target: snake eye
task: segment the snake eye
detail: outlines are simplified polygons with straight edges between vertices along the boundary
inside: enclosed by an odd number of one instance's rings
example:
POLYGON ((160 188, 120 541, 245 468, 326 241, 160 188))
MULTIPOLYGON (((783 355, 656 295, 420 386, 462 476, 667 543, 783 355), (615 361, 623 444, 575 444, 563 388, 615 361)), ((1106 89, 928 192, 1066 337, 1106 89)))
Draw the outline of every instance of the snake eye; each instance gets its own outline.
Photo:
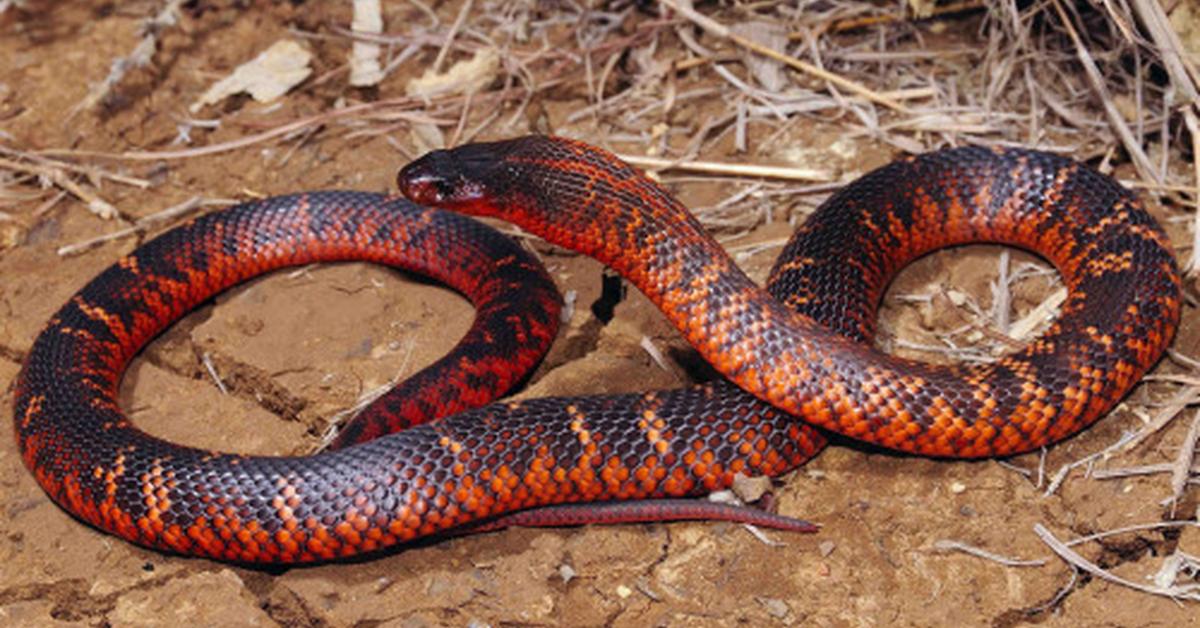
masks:
POLYGON ((458 196, 460 185, 456 185, 447 178, 438 178, 428 184, 434 189, 437 196, 437 201, 444 202, 454 199, 458 196))

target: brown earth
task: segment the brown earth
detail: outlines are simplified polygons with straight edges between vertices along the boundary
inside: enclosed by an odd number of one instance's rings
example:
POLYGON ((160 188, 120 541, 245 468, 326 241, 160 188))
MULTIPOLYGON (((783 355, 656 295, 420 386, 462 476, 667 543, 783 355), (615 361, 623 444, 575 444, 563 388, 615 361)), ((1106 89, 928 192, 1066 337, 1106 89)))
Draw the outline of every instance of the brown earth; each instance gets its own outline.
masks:
MULTIPOLYGON (((1033 479, 995 462, 932 461, 837 445, 777 483, 778 510, 820 522, 818 535, 767 534, 779 544, 767 545, 735 525, 694 523, 510 530, 427 544, 361 563, 267 572, 146 551, 78 523, 49 501, 22 466, 11 439, 0 439, 0 624, 150 626, 155 624, 389 626, 462 625, 1018 625, 1197 626, 1197 608, 1074 574, 1032 532, 1039 522, 1062 538, 1165 519, 1166 475, 1098 482, 1078 469, 1048 498, 1035 484, 1038 454, 1007 461, 1035 473, 1033 479), (934 547, 942 539, 954 539, 1011 557, 1049 559, 1042 567, 1010 567, 934 547)), ((231 290, 175 326, 145 350, 125 379, 121 400, 131 416, 152 433, 192 445, 264 454, 305 453, 317 446, 328 418, 352 405, 361 393, 426 364, 451 347, 470 321, 471 308, 453 293, 378 267, 348 264, 281 272, 231 290), (230 391, 222 395, 202 365, 206 355, 230 391)), ((11 11, 0 18, 0 140, 20 151, 64 147, 111 152, 168 147, 188 104, 211 82, 297 26, 309 31, 349 22, 348 3, 220 6, 190 14, 183 28, 166 31, 153 68, 133 72, 104 107, 70 117, 69 111, 134 43, 137 22, 154 8, 144 3, 49 3, 33 14, 11 11)), ((149 190, 107 182, 99 190, 132 220, 192 197, 239 198, 332 187, 385 190, 404 155, 378 135, 349 140, 339 133, 258 145, 214 156, 170 161, 100 163, 155 182, 149 190)), ((591 261, 535 244, 563 289, 578 291, 578 308, 550 358, 523 396, 641 390, 683 384, 694 358, 656 310, 639 294, 629 294, 609 325, 598 325, 587 306, 599 296, 600 267, 591 261), (646 336, 669 357, 665 371, 639 345, 646 336)), ((44 197, 3 207, 17 219, 12 246, 0 250, 0 405, 11 408, 10 384, 39 327, 76 289, 139 242, 125 237, 73 256, 59 256, 56 248, 119 229, 69 197, 35 217, 44 197)), ((931 256, 904 273, 890 294, 963 292, 989 304, 997 249, 974 247, 931 256)), ((293 91, 277 110, 257 116, 263 106, 243 100, 199 115, 234 119, 216 131, 192 130, 197 144, 218 142, 334 106, 336 98, 371 99, 336 79, 293 91)), ((1177 534, 1158 531, 1126 534, 1076 548, 1088 558, 1141 583, 1177 545, 1200 555, 1200 529, 1177 534)), ((886 336, 933 344, 931 329, 952 329, 971 317, 943 296, 926 305, 905 305, 890 296, 883 313, 886 336)), ((1047 471, 1102 449, 1141 423, 1125 406, 1088 431, 1046 452, 1047 471)), ((1109 467, 1172 461, 1188 426, 1179 421, 1109 467)), ((566 91, 539 104, 552 129, 587 137, 587 127, 560 126, 563 116, 587 102, 566 91)), ((816 152, 850 172, 861 172, 895 155, 860 138, 853 160, 816 152)), ((735 191, 733 183, 673 185, 690 206, 711 205, 735 191)), ((312 41, 319 76, 342 62, 347 41, 312 41)), ((1017 317, 1049 294, 1050 282, 1030 281, 1016 292, 1017 317)), ((1195 312, 1188 307, 1175 349, 1200 356, 1195 312)), ((729 245, 777 241, 790 231, 784 221, 761 226, 729 245)), ((836 138, 836 126, 812 124, 789 131, 794 142, 836 138)), ((779 248, 776 244, 743 260, 746 268, 761 281, 779 248)), ((1143 406, 1170 390, 1147 384, 1134 392, 1128 406, 1143 406)), ((385 80, 379 94, 399 93, 419 63, 385 80)), ((1181 222, 1167 223, 1176 243, 1188 241, 1181 222)), ((389 25, 409 9, 389 6, 389 25)), ((393 139, 417 153, 406 131, 393 139)), ((746 160, 732 151, 705 159, 746 160)), ((436 8, 448 22, 458 6, 436 8)), ((1196 509, 1195 489, 1181 511, 1196 509)))

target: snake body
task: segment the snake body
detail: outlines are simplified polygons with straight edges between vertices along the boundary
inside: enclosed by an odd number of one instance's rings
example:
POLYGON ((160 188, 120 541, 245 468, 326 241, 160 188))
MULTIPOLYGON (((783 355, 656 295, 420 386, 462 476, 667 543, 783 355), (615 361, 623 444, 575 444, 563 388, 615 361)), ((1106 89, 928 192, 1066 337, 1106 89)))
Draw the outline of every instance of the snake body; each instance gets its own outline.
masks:
POLYGON ((402 170, 400 188, 418 203, 504 217, 559 244, 597 256, 646 292, 716 368, 750 395, 726 381, 646 394, 550 398, 484 405, 523 379, 544 353, 557 329, 558 295, 539 264, 514 244, 473 220, 376 194, 317 192, 252 202, 206 216, 146 243, 105 271, 68 301, 37 337, 17 381, 14 410, 17 442, 24 462, 47 493, 66 510, 96 527, 150 548, 240 562, 308 563, 357 555, 443 532, 507 524, 744 516, 675 502, 625 502, 700 494, 730 485, 737 473, 778 475, 818 452, 825 439, 809 423, 870 442, 929 455, 969 457, 1024 452, 1075 433, 1110 409, 1160 356, 1179 321, 1180 282, 1164 236, 1136 199, 1106 177, 1074 162, 1029 151, 960 149, 909 159, 873 172, 831 198, 792 238, 762 291, 745 278, 679 203, 643 175, 602 150, 562 139, 531 137, 432 153, 402 170), (470 298, 479 311, 473 328, 448 356, 363 411, 330 451, 307 457, 254 457, 199 450, 161 441, 134 428, 117 407, 117 387, 128 361, 161 330, 217 292, 268 270, 294 264, 359 258, 399 266, 447 283, 470 298), (870 348, 876 306, 890 277, 910 260, 941 245, 992 240, 1032 249, 1054 262, 1070 291, 1055 326, 1024 350, 990 365, 938 367, 887 356, 870 348))
POLYGON ((773 269, 775 281, 796 286, 788 299, 772 299, 742 272, 686 208, 645 175, 606 152, 576 141, 538 136, 431 153, 401 170, 400 188, 413 201, 466 213, 500 217, 559 245, 593 256, 639 287, 716 370, 758 398, 822 428, 886 448, 930 456, 967 458, 1008 455, 1032 450, 1077 433, 1113 407, 1160 357, 1177 329, 1181 305, 1180 279, 1166 236, 1136 198, 1111 179, 1079 163, 1039 151, 971 147, 946 150, 897 161, 868 174, 837 192, 794 235, 773 269), (871 323, 861 313, 873 312, 888 281, 901 266, 937 248, 975 242, 1001 243, 1037 252, 1055 265, 1069 291, 1059 317, 1047 331, 1022 350, 989 364, 937 365, 894 357, 838 332, 849 327, 869 335, 871 323), (842 321, 833 328, 787 306, 821 301, 822 319, 842 321))

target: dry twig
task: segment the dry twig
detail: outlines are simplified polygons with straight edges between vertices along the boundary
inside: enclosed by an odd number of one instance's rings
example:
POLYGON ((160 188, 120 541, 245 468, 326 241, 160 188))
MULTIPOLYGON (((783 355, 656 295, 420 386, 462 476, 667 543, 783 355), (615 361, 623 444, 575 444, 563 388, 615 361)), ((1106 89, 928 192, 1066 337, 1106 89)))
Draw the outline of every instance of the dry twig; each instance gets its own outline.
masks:
POLYGON ((51 183, 86 203, 87 208, 101 218, 109 220, 121 215, 116 207, 102 198, 88 187, 77 183, 65 174, 61 168, 15 161, 0 157, 0 168, 5 168, 13 171, 34 174, 51 183))
POLYGON ((1178 600, 1187 600, 1200 601, 1200 584, 1184 584, 1178 585, 1173 583, 1165 584, 1145 585, 1119 577, 1089 561, 1071 549, 1040 524, 1035 524, 1034 531, 1044 543, 1065 561, 1077 568, 1101 579, 1146 593, 1167 597, 1178 600))
POLYGON ((1046 565, 1046 559, 1016 559, 996 554, 975 546, 952 540, 939 540, 934 543, 934 548, 943 551, 956 551, 995 562, 1008 567, 1034 567, 1046 565))
POLYGON ((1186 435, 1180 449, 1179 453, 1173 466, 1171 480, 1172 493, 1171 500, 1171 512, 1174 516, 1175 508, 1181 498, 1191 476, 1193 463, 1200 438, 1200 410, 1195 415, 1189 430, 1186 435))

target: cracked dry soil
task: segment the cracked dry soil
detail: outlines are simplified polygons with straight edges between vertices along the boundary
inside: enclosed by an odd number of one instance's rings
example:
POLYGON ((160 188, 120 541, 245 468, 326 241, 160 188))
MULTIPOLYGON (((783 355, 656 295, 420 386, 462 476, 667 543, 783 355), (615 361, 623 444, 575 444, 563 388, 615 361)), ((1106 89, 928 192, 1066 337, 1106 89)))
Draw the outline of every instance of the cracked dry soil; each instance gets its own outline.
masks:
MULTIPOLYGON (((700 523, 506 531, 429 543, 364 562, 280 571, 262 571, 152 553, 89 529, 53 506, 22 466, 11 438, 0 439, 0 624, 19 626, 58 625, 134 626, 163 624, 328 626, 523 625, 1067 625, 1195 626, 1197 609, 1081 577, 1052 557, 1043 568, 1010 568, 932 547, 939 539, 955 539, 1015 558, 1050 557, 1031 529, 1042 522, 1062 537, 1163 519, 1161 476, 1099 483, 1074 474, 1055 495, 1045 498, 1028 477, 993 462, 930 461, 838 445, 776 484, 779 510, 823 524, 816 536, 769 534, 781 545, 765 545, 736 525, 700 523)), ((352 405, 360 393, 431 361, 452 346, 472 318, 470 306, 446 289, 370 265, 344 264, 277 273, 231 290, 175 326, 146 349, 125 378, 121 401, 134 420, 156 435, 198 446, 265 454, 301 454, 315 448, 328 418, 352 405), (206 372, 206 357, 229 389, 223 395, 206 372)), ((62 123, 68 110, 133 40, 137 19, 104 3, 63 3, 22 25, 0 20, 0 109, 10 144, 25 149, 71 146, 110 151, 164 146, 175 133, 173 117, 220 70, 227 70, 297 24, 309 29, 349 21, 342 7, 271 5, 217 8, 195 19, 188 34, 166 34, 159 68, 135 75, 113 107, 62 123)), ((688 381, 696 359, 641 295, 630 292, 607 325, 597 321, 588 306, 600 296, 601 269, 592 261, 534 244, 563 289, 578 291, 578 305, 551 355, 522 395, 579 394, 677 386, 688 381), (669 357, 664 370, 639 346, 646 335, 669 357)), ((385 142, 329 138, 304 143, 280 166, 286 146, 263 145, 218 156, 150 164, 114 164, 156 182, 150 190, 107 184, 105 196, 135 219, 197 195, 238 198, 328 187, 385 190, 403 157, 385 142)), ((12 381, 25 351, 48 316, 93 275, 138 244, 123 238, 72 257, 59 257, 56 248, 117 229, 69 198, 35 219, 36 200, 5 207, 28 224, 20 245, 0 251, 0 407, 10 413, 12 381)), ((952 285, 986 303, 997 251, 970 248, 932 256, 903 274, 892 292, 932 292, 952 285)), ((1136 579, 1179 543, 1200 555, 1200 539, 1190 529, 1181 536, 1147 532, 1081 548, 1087 557, 1136 579)), ((930 306, 902 306, 888 299, 883 326, 898 338, 928 339, 929 329, 961 325, 961 312, 930 306)), ((1048 451, 1047 470, 1106 447, 1139 420, 1121 409, 1082 435, 1048 451)), ((268 119, 284 120, 327 108, 338 95, 327 86, 290 95, 268 119)), ((1161 461, 1175 451, 1186 427, 1176 424, 1121 462, 1131 465, 1161 461)), ((707 205, 728 196, 728 187, 676 186, 688 205, 707 205)), ((1200 355, 1194 313, 1188 308, 1175 348, 1200 355)), ((552 122, 585 101, 569 92, 543 104, 552 122)), ((786 224, 760 227, 737 243, 767 242, 787 236, 786 224)), ((744 260, 753 277, 764 278, 777 246, 744 260)), ((1044 283, 1018 295, 1018 313, 1029 310, 1050 288, 1044 283)), ((860 171, 893 156, 866 146, 860 171)), ((204 139, 214 143, 244 132, 226 124, 204 139)), ((1038 455, 1010 460, 1020 468, 1037 469, 1038 455)), ((1133 396, 1143 401, 1157 394, 1143 386, 1133 396)), ((1181 226, 1171 226, 1173 239, 1186 241, 1181 226)))

